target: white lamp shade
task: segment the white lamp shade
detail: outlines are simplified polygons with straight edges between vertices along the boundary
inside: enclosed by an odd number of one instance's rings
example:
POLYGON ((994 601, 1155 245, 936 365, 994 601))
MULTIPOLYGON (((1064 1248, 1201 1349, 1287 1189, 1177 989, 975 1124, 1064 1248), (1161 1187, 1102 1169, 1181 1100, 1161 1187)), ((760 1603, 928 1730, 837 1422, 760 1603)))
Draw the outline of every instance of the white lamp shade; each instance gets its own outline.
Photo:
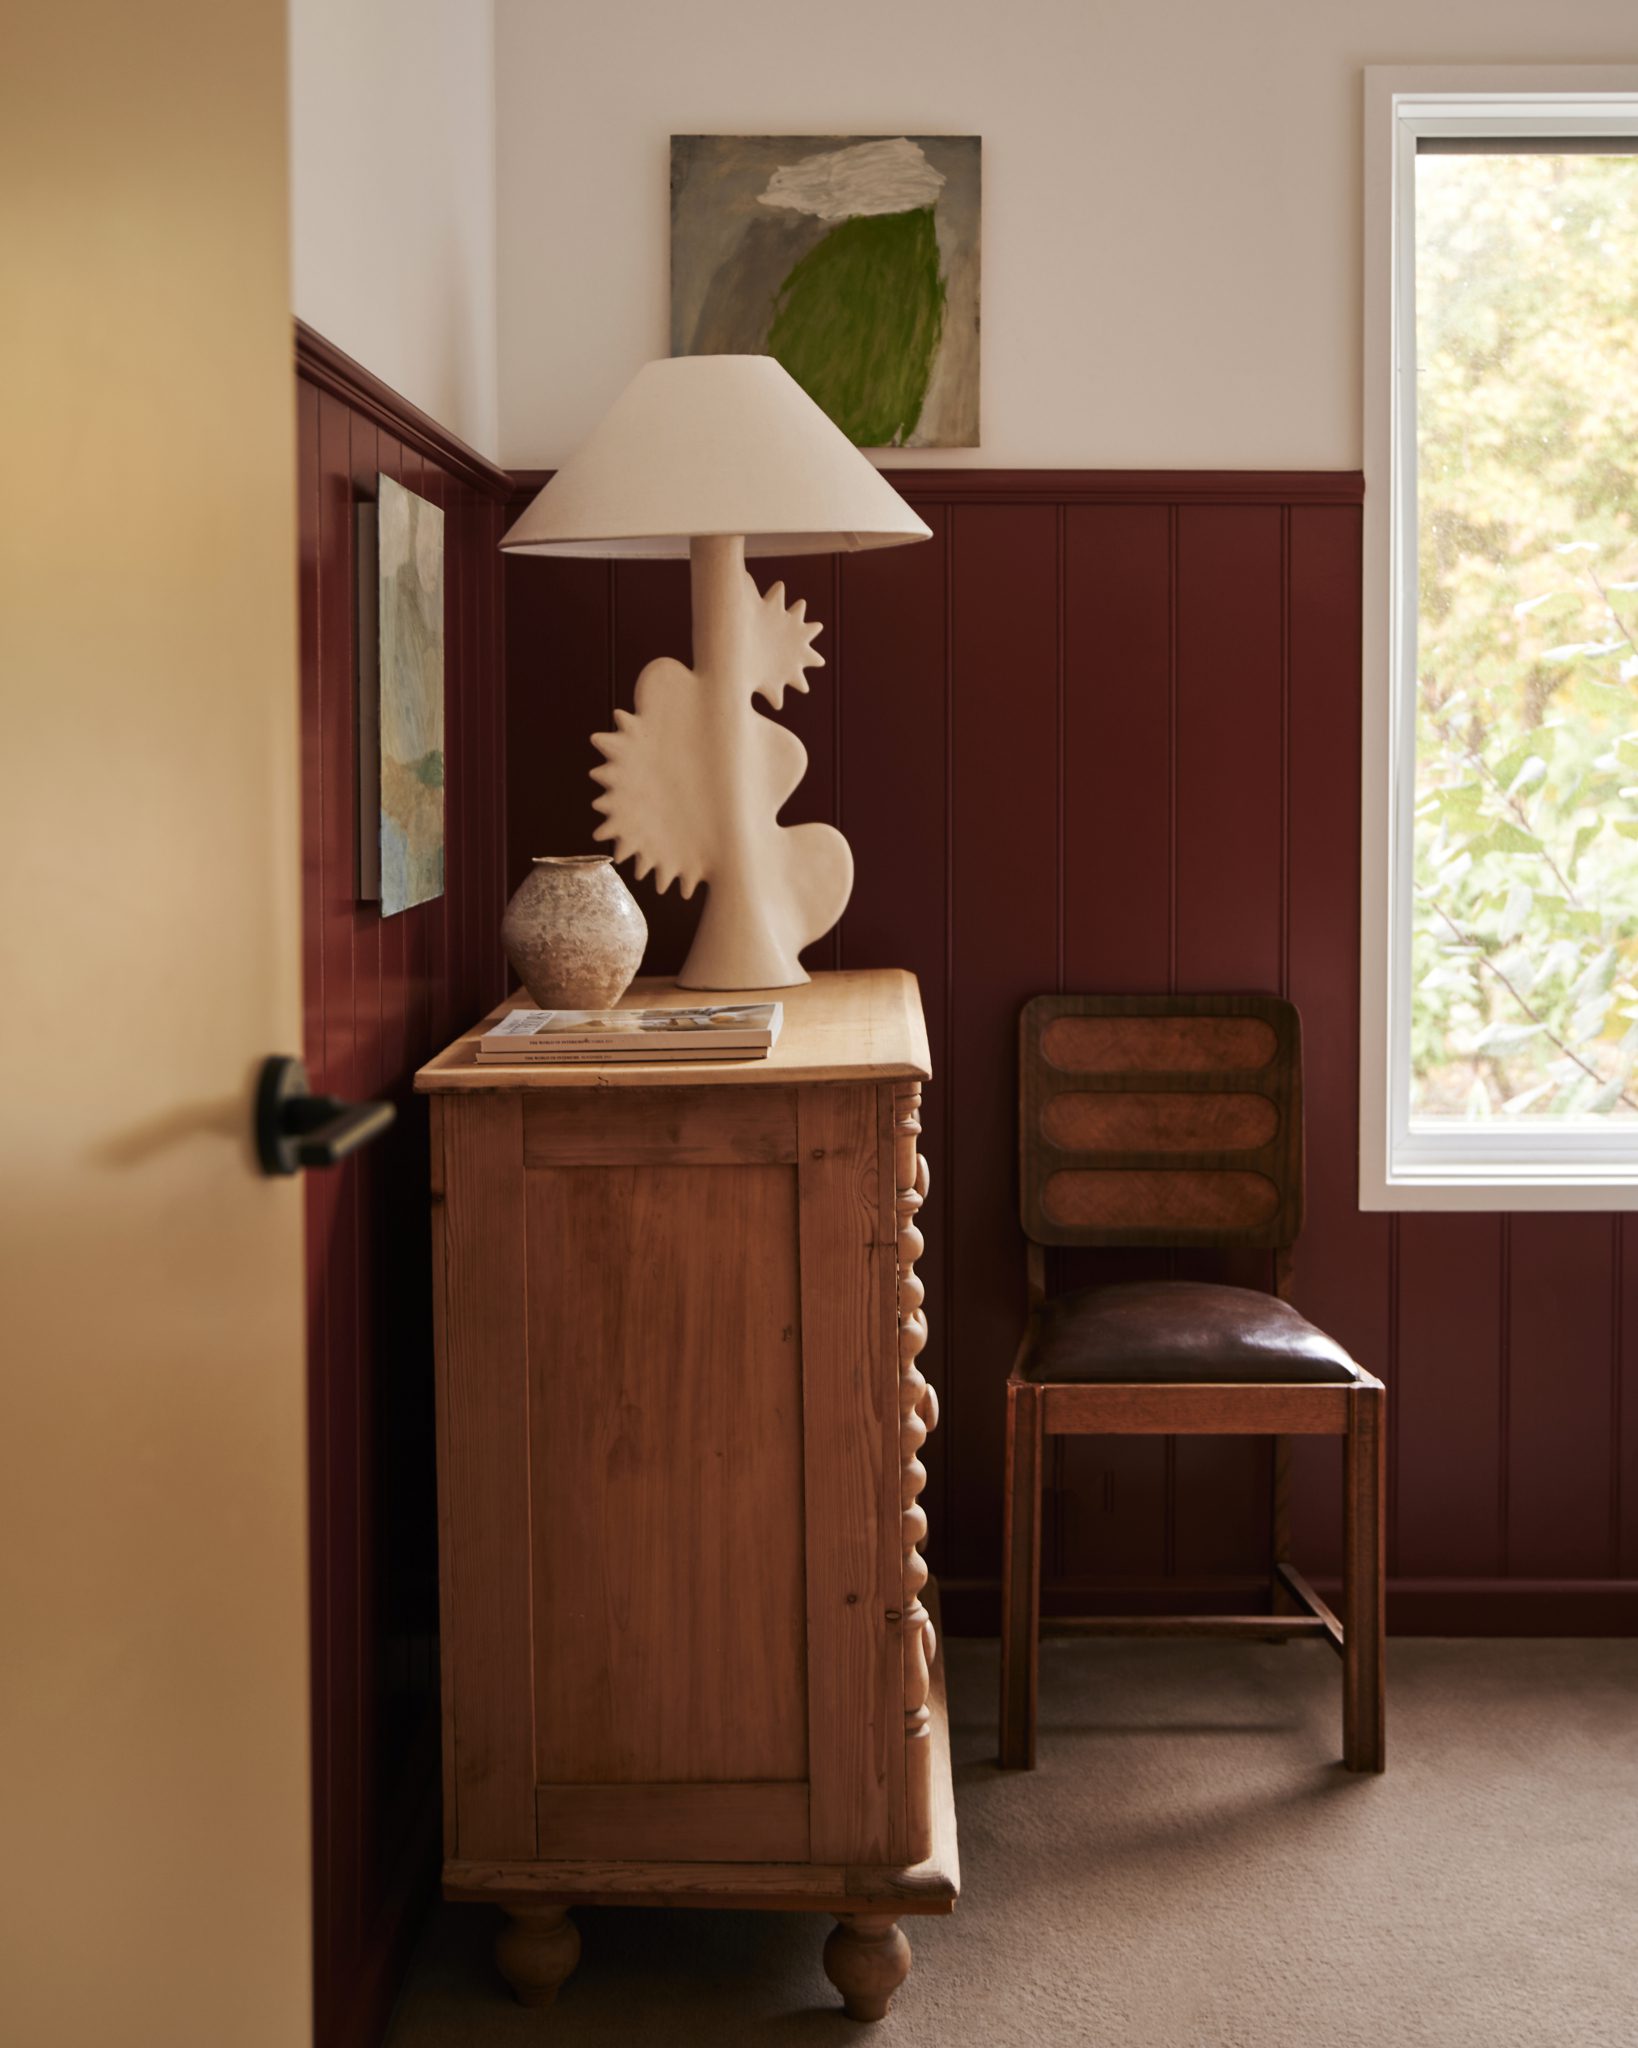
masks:
POLYGON ((692 536, 744 536, 747 556, 845 552, 928 539, 932 531, 775 359, 759 354, 665 358, 645 365, 580 448, 562 466, 503 538, 501 548, 512 553, 647 558, 686 556, 692 536))

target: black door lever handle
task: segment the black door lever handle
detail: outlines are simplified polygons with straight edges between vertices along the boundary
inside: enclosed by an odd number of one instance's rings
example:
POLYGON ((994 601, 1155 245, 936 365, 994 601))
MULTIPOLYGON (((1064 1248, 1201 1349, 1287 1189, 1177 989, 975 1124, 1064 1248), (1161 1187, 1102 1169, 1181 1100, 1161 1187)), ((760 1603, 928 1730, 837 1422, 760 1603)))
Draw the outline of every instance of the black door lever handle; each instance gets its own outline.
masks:
POLYGON ((264 1061, 258 1083, 255 1114, 256 1153, 266 1175, 290 1175, 305 1167, 332 1167, 386 1130, 395 1120, 395 1105, 386 1101, 350 1103, 335 1097, 311 1094, 304 1063, 290 1056, 272 1056, 264 1061))

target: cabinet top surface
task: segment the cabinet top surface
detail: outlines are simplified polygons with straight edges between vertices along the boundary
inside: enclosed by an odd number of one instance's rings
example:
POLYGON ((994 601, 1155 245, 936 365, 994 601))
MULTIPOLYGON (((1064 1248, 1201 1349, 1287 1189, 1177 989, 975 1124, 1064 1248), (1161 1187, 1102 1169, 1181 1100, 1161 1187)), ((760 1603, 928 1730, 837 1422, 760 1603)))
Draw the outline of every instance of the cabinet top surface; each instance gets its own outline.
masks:
POLYGON ((449 1092, 698 1086, 733 1087, 830 1081, 850 1082, 930 1076, 928 1042, 916 977, 901 968, 817 973, 809 983, 792 988, 719 994, 681 988, 667 977, 641 977, 632 985, 619 1007, 690 1007, 704 1000, 779 1001, 785 1006, 780 1040, 766 1057, 751 1060, 508 1066, 477 1063, 476 1044, 484 1029, 508 1010, 530 1003, 521 990, 507 999, 418 1071, 415 1084, 418 1092, 449 1092))

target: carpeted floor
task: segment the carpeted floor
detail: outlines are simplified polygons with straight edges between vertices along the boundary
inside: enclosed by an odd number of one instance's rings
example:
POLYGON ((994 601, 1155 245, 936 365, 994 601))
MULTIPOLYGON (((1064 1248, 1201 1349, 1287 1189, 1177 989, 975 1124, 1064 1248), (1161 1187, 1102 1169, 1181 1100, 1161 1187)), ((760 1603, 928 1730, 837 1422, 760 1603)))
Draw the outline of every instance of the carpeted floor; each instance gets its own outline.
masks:
POLYGON ((1389 1643, 1389 1774, 1354 1780, 1338 1765, 1338 1666, 1326 1647, 1118 1641, 1049 1643, 1043 1650, 1042 1765, 1034 1775, 1002 1775, 993 1766, 996 1651, 989 1643, 947 1645, 964 1894, 954 1918, 908 1922, 916 1964, 883 2026, 860 2029, 841 2014, 818 1961, 827 1922, 809 1916, 580 1911, 585 1956, 551 2013, 513 2006, 487 1960, 493 1917, 484 1909, 444 1907, 429 1924, 388 2048, 678 2048, 874 2042, 948 2048, 1087 2042, 1111 2048, 1626 2048, 1638 2042, 1638 1642, 1396 1640, 1389 1643))

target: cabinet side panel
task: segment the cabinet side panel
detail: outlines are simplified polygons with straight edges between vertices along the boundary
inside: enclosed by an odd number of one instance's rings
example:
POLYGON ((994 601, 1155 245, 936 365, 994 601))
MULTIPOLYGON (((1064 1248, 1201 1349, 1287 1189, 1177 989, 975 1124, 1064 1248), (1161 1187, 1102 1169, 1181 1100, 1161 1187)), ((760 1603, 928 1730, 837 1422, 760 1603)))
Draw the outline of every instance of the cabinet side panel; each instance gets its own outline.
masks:
POLYGON ((672 1786, 806 1781, 807 1750, 796 1172, 790 1164, 533 1167, 528 1174, 537 1742, 543 1786, 672 1786))
POLYGON ((458 1800, 453 1704, 456 1694, 453 1568, 454 1536, 451 1512, 446 1390, 447 1385, 446 1182, 443 1150, 445 1113, 443 1097, 429 1099, 429 1170, 433 1319, 435 1358, 435 1408, 441 1696, 442 1847, 446 1860, 457 1855, 456 1827, 458 1800))
POLYGON ((905 1838, 901 1852, 909 1862, 921 1862, 932 1850, 932 1754, 931 1665, 935 1650, 933 1623, 921 1596, 929 1575, 920 1547, 927 1534, 927 1519, 920 1497, 928 1476, 920 1455, 937 1417, 937 1399, 917 1363, 926 1345, 925 1288, 915 1269, 925 1243, 917 1221, 929 1186, 928 1171, 919 1151, 921 1095, 919 1083, 898 1083, 892 1091, 892 1185, 896 1236, 894 1382, 899 1462, 897 1500, 903 1619, 901 1624, 905 1838))
POLYGON ((453 1833, 463 1858, 529 1858, 535 1854, 532 1675, 530 1658, 528 1408, 524 1307, 526 1295, 520 1100, 516 1095, 476 1095, 440 1107, 442 1189, 438 1335, 440 1461, 444 1516, 445 1715, 453 1719, 453 1833))
POLYGON ((901 1674, 896 1510, 887 1516, 897 1472, 897 1407, 893 1376, 884 1371, 882 1293, 893 1257, 891 1191, 883 1187, 876 1089, 818 1086, 802 1090, 798 1107, 806 1504, 811 1855, 818 1861, 889 1862, 898 1844, 892 1809, 903 1812, 901 1674))

